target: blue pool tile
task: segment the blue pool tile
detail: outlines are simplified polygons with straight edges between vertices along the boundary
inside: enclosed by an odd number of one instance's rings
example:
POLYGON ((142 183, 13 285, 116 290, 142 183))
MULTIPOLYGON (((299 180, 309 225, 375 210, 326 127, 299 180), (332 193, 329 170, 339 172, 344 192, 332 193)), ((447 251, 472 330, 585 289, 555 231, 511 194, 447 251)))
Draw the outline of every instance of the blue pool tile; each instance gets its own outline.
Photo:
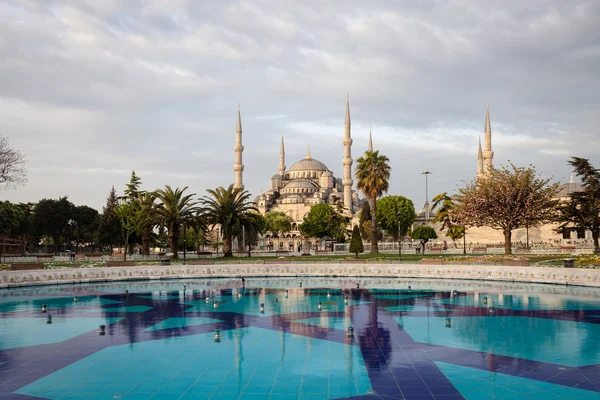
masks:
POLYGON ((600 353, 592 352, 577 353, 572 351, 573 341, 581 337, 582 332, 589 337, 600 337, 600 324, 589 323, 520 316, 470 317, 452 317, 452 329, 445 328, 445 317, 408 317, 404 316, 401 323, 406 332, 416 341, 441 346, 445 346, 485 352, 550 363, 574 366, 579 366, 600 363, 600 353), (552 346, 539 346, 531 345, 531 339, 543 343, 546 332, 561 332, 555 339, 552 346))
POLYGON ((2 340, 0 340, 0 350, 18 348, 29 346, 61 342, 72 338, 86 332, 97 330, 100 324, 109 325, 122 319, 120 318, 100 318, 94 317, 88 318, 80 317, 63 317, 59 315, 53 315, 52 324, 46 324, 46 315, 42 314, 37 318, 0 318, 0 332, 2 332, 2 340))
POLYGON ((169 318, 154 325, 150 327, 145 329, 144 332, 166 329, 183 328, 190 326, 208 324, 215 323, 221 321, 219 319, 199 317, 199 318, 189 317, 191 318, 181 318, 175 317, 173 318, 169 318))

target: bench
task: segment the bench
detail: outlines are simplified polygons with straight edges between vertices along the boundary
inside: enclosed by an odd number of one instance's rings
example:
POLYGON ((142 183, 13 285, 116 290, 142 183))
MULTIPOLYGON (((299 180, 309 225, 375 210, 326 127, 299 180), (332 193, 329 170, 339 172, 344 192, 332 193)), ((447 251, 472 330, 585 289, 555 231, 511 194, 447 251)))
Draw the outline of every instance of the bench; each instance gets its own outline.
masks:
POLYGON ((574 246, 560 246, 560 250, 574 250, 577 248, 574 246))
POLYGON ((442 250, 442 248, 431 248, 427 250, 429 253, 440 253, 442 250))
POLYGON ((107 261, 106 264, 107 267, 127 267, 134 266, 134 262, 132 261, 107 261))
POLYGON ((472 250, 473 253, 485 253, 487 252, 487 248, 485 247, 474 247, 472 250))
POLYGON ((328 250, 316 250, 315 253, 318 254, 327 254, 331 252, 328 250))
POLYGON ((20 263, 18 264, 10 264, 10 270, 16 271, 25 270, 30 270, 45 269, 45 265, 42 263, 20 263))
POLYGON ((190 260, 186 260, 186 264, 189 265, 210 265, 214 264, 214 261, 211 259, 194 259, 190 260))

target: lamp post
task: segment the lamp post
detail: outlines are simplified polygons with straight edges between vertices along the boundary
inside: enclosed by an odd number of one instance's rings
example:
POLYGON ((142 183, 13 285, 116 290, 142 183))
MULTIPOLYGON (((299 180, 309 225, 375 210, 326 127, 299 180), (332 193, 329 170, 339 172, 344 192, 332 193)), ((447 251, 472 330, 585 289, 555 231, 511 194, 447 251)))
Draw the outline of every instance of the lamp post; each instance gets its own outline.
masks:
POLYGON ((399 261, 401 261, 401 257, 402 255, 401 250, 402 252, 401 235, 401 220, 402 212, 398 210, 397 213, 398 231, 398 235, 399 255, 399 261))
POLYGON ((220 232, 220 228, 217 228, 217 257, 219 253, 219 248, 220 232))
POLYGON ((424 174, 426 177, 426 194, 425 209, 425 213, 426 225, 428 225, 429 221, 430 212, 429 208, 428 197, 428 175, 432 173, 433 172, 427 171, 421 171, 421 174, 424 174))

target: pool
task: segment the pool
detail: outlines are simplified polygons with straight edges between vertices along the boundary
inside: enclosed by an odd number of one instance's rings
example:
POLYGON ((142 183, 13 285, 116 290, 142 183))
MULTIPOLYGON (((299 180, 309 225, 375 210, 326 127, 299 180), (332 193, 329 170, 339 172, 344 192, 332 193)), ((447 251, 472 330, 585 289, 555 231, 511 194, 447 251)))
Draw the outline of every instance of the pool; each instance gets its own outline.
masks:
POLYGON ((557 286, 434 280, 284 278, 280 279, 246 279, 244 286, 239 279, 188 280, 48 286, 0 291, 0 399, 214 399, 501 399, 600 399, 600 289, 557 286))

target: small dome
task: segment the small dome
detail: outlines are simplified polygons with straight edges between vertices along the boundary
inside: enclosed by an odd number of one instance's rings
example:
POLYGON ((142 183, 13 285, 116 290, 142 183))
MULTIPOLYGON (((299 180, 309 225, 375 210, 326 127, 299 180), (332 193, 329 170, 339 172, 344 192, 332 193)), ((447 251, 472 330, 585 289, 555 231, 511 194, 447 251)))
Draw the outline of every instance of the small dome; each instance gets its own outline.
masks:
POLYGON ((292 165, 289 171, 327 171, 328 169, 323 163, 315 159, 311 158, 305 158, 298 161, 292 165))
POLYGON ((281 179, 281 176, 278 174, 274 174, 271 178, 271 180, 280 179, 281 179))

